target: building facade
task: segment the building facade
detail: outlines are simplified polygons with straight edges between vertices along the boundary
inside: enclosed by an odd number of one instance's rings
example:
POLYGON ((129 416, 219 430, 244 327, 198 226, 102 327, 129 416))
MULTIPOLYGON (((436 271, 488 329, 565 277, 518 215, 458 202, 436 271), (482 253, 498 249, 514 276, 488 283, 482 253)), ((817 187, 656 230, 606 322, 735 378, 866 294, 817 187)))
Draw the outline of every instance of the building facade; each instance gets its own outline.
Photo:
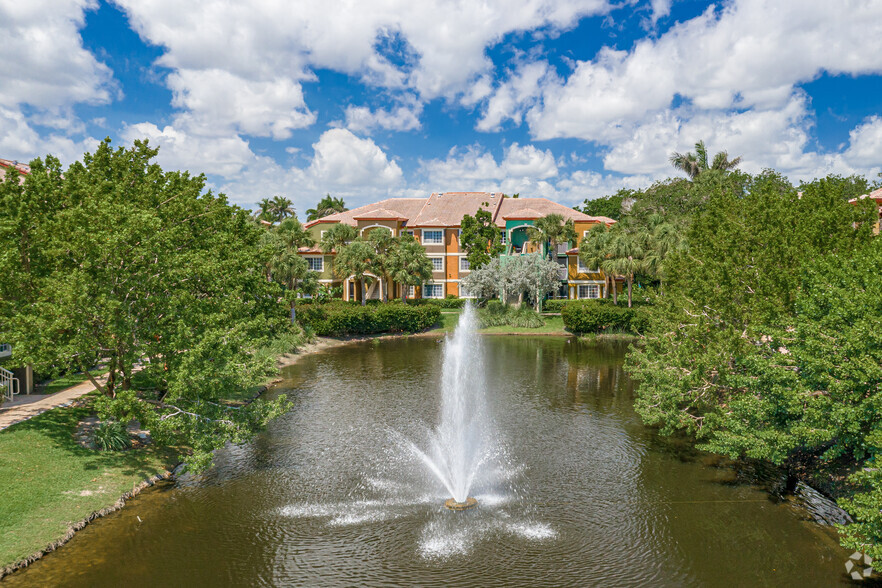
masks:
MULTIPOLYGON (((421 287, 409 288, 404 294, 409 298, 470 297, 461 287, 460 281, 469 271, 466 253, 459 247, 460 223, 465 214, 474 216, 479 209, 490 212, 505 246, 504 256, 515 256, 545 251, 545 244, 530 242, 528 230, 536 220, 550 214, 559 214, 566 220, 572 220, 577 233, 577 242, 559 246, 554 256, 560 265, 561 287, 556 296, 562 298, 598 298, 606 296, 607 280, 598 269, 584 267, 578 259, 578 246, 587 231, 599 223, 610 225, 616 222, 610 218, 590 216, 545 198, 509 198, 500 193, 474 192, 432 193, 428 198, 400 198, 388 199, 306 223, 305 227, 317 244, 332 225, 342 223, 354 227, 360 237, 366 237, 374 230, 389 230, 394 237, 408 232, 423 245, 434 269, 432 278, 421 287)), ((324 253, 317 247, 301 248, 298 253, 307 259, 311 269, 319 273, 319 283, 340 287, 345 300, 360 300, 360 289, 354 278, 335 275, 333 267, 335 252, 324 253)), ((369 300, 381 297, 380 277, 372 276, 365 294, 369 300)), ((390 298, 402 296, 400 284, 384 283, 383 288, 390 298)))

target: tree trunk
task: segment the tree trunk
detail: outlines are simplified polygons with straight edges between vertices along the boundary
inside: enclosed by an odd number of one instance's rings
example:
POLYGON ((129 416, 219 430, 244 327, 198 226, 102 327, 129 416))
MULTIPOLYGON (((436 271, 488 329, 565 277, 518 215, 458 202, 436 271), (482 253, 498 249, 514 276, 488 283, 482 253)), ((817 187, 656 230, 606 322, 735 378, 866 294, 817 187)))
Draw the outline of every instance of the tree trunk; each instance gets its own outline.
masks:
POLYGON ((360 281, 359 279, 360 284, 361 298, 361 305, 364 306, 366 305, 366 292, 365 281, 363 277, 360 281))
POLYGON ((290 319, 292 326, 295 322, 296 316, 296 311, 295 304, 292 300, 290 308, 290 319))
POLYGON ((406 303, 407 285, 404 283, 400 283, 401 291, 401 298, 403 303, 406 303))
POLYGON ((631 308, 632 306, 632 291, 633 275, 629 274, 627 278, 627 287, 628 307, 631 308))
POLYGON ((381 299, 384 304, 388 302, 388 294, 387 289, 384 284, 385 280, 384 278, 378 278, 380 289, 381 299))
POLYGON ((613 299, 615 305, 617 305, 617 285, 614 275, 611 279, 612 283, 612 287, 613 299))

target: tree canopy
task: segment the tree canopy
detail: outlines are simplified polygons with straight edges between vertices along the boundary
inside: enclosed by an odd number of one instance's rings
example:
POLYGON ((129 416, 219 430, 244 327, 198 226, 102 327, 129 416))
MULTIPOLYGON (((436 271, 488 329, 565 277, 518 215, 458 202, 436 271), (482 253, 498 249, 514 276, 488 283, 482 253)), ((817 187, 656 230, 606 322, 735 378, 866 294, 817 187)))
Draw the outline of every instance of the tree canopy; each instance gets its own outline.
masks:
POLYGON ((474 216, 464 215, 461 224, 461 230, 459 239, 460 249, 466 252, 469 265, 472 270, 481 268, 504 251, 504 246, 501 241, 500 229, 493 223, 492 214, 480 207, 474 216))
POLYGON ((286 405, 284 400, 253 403, 245 407, 232 407, 225 400, 252 387, 271 366, 254 353, 255 347, 285 326, 278 285, 265 279, 269 253, 260 244, 263 231, 250 222, 246 212, 227 203, 225 196, 204 191, 205 178, 182 172, 165 172, 152 161, 158 151, 137 140, 131 149, 112 149, 108 139, 63 172, 58 159, 35 160, 22 186, 12 171, 0 186, 0 268, 5 278, 0 285, 0 340, 14 344, 17 361, 44 373, 88 370, 100 361, 108 366, 107 384, 91 381, 106 398, 101 409, 122 419, 137 416, 158 442, 192 447, 188 463, 197 469, 210 463, 211 451, 229 441, 244 441, 286 405), (140 377, 153 383, 152 390, 137 390, 133 378, 136 365, 144 366, 140 377))

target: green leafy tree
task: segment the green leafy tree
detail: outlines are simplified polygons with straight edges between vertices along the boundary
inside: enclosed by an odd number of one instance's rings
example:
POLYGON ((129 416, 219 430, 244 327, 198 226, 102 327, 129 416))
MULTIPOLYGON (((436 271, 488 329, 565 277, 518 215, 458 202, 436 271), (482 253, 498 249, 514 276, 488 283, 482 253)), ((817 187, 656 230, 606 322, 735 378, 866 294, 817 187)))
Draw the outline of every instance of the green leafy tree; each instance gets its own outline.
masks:
POLYGON ((737 157, 731 160, 728 157, 728 153, 724 151, 717 153, 709 163, 707 148, 702 140, 695 144, 695 152, 680 153, 676 152, 672 153, 670 157, 670 163, 677 169, 686 173, 692 181, 702 173, 711 170, 722 172, 727 172, 736 168, 741 163, 741 157, 737 157))
POLYGON ((388 253, 387 270, 391 279, 401 285, 402 301, 406 300, 406 290, 408 286, 421 286, 432 278, 433 268, 432 262, 426 254, 425 249, 412 235, 404 234, 395 239, 388 253))
POLYGON ((260 245, 262 233, 242 210, 228 204, 223 196, 204 191, 205 177, 165 171, 151 161, 158 151, 137 140, 131 149, 112 149, 108 139, 63 172, 57 159, 36 160, 22 187, 8 179, 0 189, 0 269, 4 276, 0 306, 0 339, 15 345, 17 360, 42 372, 86 371, 100 361, 107 363, 108 382, 91 381, 102 396, 101 413, 124 422, 136 415, 159 443, 192 448, 187 463, 197 469, 210 463, 212 450, 227 443, 247 440, 270 418, 286 408, 285 400, 273 400, 239 408, 226 403, 261 380, 272 366, 253 352, 262 341, 285 326, 284 316, 277 303, 281 290, 263 276, 267 257, 260 245), (143 376, 154 384, 152 390, 137 390, 132 379, 136 362, 143 366, 143 376))
POLYGON ((580 211, 592 216, 602 216, 610 218, 614 220, 620 220, 623 214, 623 202, 627 200, 636 199, 638 192, 628 189, 621 189, 615 195, 602 197, 589 200, 585 199, 580 211))
POLYGON ((357 230, 352 226, 341 223, 338 223, 333 225, 323 233, 320 246, 324 253, 329 253, 339 250, 346 244, 356 239, 358 235, 357 230))
POLYGON ((358 237, 351 242, 338 248, 334 264, 334 271, 338 277, 343 279, 350 278, 356 279, 360 283, 361 301, 362 306, 366 304, 366 289, 365 282, 368 273, 373 271, 376 254, 376 250, 372 244, 358 237))
POLYGON ((527 229, 528 238, 532 241, 547 245, 547 254, 549 258, 554 259, 557 254, 557 245, 571 242, 575 243, 577 236, 574 227, 574 222, 570 219, 564 220, 563 216, 559 214, 551 214, 535 220, 532 226, 527 229))
POLYGON ((349 210, 346 206, 342 198, 331 197, 329 193, 317 203, 315 207, 306 211, 308 223, 333 214, 349 210))
POLYGON ((504 251, 504 246, 501 242, 500 229, 493 223, 492 214, 488 211, 479 208, 474 217, 466 214, 461 221, 461 231, 459 239, 461 249, 466 252, 471 270, 479 269, 504 251))

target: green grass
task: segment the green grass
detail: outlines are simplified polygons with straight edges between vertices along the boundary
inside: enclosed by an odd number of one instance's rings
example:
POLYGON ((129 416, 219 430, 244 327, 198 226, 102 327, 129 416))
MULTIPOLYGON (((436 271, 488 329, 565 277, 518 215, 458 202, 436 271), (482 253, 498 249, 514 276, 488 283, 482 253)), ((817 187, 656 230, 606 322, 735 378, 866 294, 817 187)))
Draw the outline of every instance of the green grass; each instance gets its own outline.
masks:
MULTIPOLYGON (((567 335, 572 334, 565 330, 562 318, 558 315, 544 315, 545 325, 537 328, 514 327, 506 325, 491 327, 479 330, 479 333, 486 334, 524 334, 547 335, 567 335)), ((428 332, 435 333, 446 333, 453 332, 458 322, 461 311, 457 310, 448 311, 444 310, 441 316, 441 324, 437 327, 428 332)))
POLYGON ((86 449, 78 445, 73 437, 78 421, 92 413, 86 406, 54 409, 0 432, 0 566, 8 565, 44 548, 50 543, 64 535, 69 525, 95 511, 112 504, 124 493, 143 480, 160 472, 172 463, 171 453, 154 449, 142 449, 119 452, 103 452, 86 449))
MULTIPOLYGON (((41 385, 35 390, 35 393, 42 394, 52 394, 81 383, 88 380, 87 374, 81 372, 79 373, 67 374, 48 382, 45 386, 41 385)), ((88 371, 95 377, 105 374, 107 370, 103 368, 95 368, 88 371)))

